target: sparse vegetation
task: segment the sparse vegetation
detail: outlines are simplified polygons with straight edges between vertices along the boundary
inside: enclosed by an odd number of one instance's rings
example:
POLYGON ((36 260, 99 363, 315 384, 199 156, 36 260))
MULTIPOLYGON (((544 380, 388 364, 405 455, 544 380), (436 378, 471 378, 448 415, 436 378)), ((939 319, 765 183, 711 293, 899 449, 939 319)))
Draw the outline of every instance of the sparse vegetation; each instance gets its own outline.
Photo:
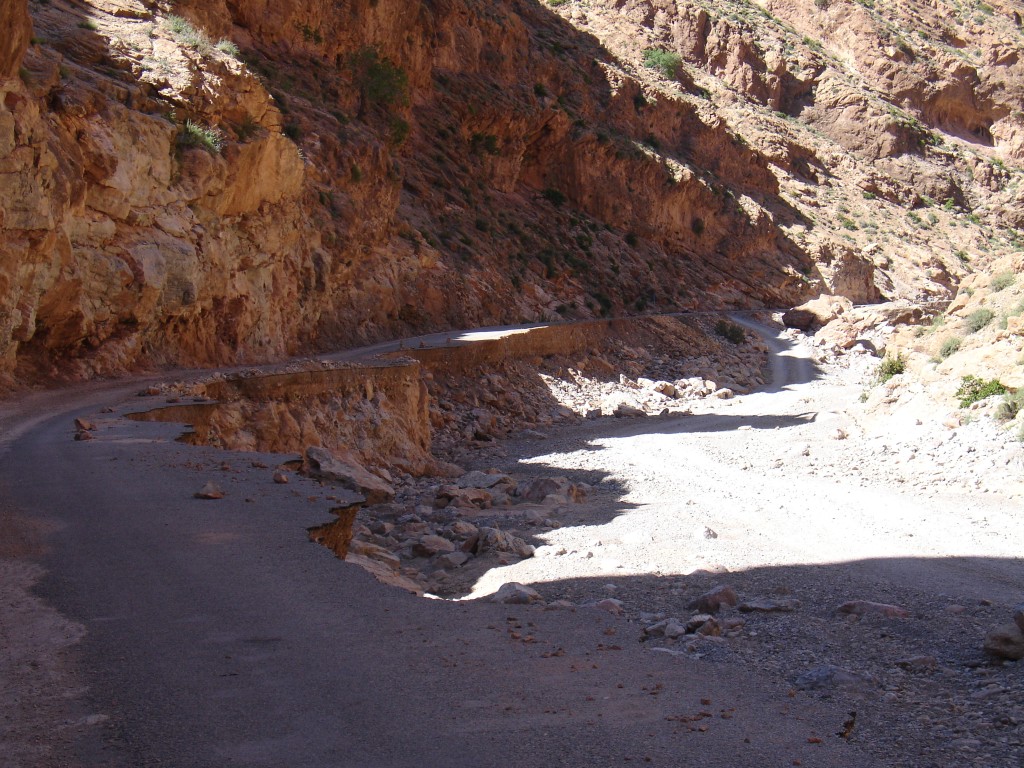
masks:
POLYGON ((715 331, 718 335, 734 344, 741 344, 747 339, 743 328, 736 324, 723 319, 718 321, 715 326, 715 331))
POLYGON ((954 395, 960 399, 959 403, 961 408, 965 408, 976 402, 980 401, 992 396, 1007 393, 1007 388, 995 378, 986 381, 972 375, 967 375, 962 378, 960 386, 954 395))
POLYGON ((1004 421, 1011 421, 1015 419, 1024 406, 1024 390, 1019 390, 1012 392, 1007 392, 997 407, 994 415, 997 420, 1004 421))
POLYGON ((386 58, 382 58, 375 47, 364 47, 351 56, 350 65, 354 79, 360 91, 363 107, 379 105, 384 107, 408 105, 408 77, 404 70, 386 58))
POLYGON ((992 291, 999 292, 1013 285, 1016 280, 1016 275, 1012 272, 1002 272, 995 275, 990 282, 990 287, 992 291))
POLYGON ((968 333, 975 333, 981 330, 988 325, 995 316, 992 310, 985 308, 981 308, 971 313, 967 318, 967 323, 968 333))
POLYGON ((940 359, 945 359, 956 353, 960 348, 962 343, 962 339, 958 337, 950 337, 945 340, 940 348, 939 353, 940 359))
POLYGON ((191 48, 201 53, 206 53, 211 50, 212 44, 208 36, 183 17, 176 15, 170 15, 167 19, 168 28, 175 40, 185 47, 191 48))
POLYGON ((187 119, 180 129, 177 140, 178 147, 191 147, 203 149, 210 153, 215 155, 220 153, 223 145, 223 136, 219 130, 213 127, 204 126, 187 119))
POLYGON ((240 50, 235 43, 227 39, 222 39, 216 44, 215 48, 219 51, 233 58, 238 59, 240 58, 240 50))
POLYGON ((676 79, 682 64, 682 57, 671 51, 659 48, 649 48, 644 51, 643 58, 643 62, 644 66, 658 72, 667 79, 676 79))
POLYGON ((877 375, 878 381, 882 383, 886 382, 896 375, 903 374, 906 369, 906 360, 902 353, 897 353, 895 356, 887 354, 880 363, 878 368, 877 375))

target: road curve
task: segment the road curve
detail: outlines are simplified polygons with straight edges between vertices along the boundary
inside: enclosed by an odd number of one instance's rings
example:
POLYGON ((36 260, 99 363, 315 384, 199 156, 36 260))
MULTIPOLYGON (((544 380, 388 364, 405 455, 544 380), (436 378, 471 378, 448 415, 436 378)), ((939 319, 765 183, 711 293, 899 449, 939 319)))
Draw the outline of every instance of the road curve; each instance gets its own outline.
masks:
POLYGON ((547 611, 539 607, 426 601, 389 588, 307 540, 304 528, 329 520, 327 490, 302 479, 276 486, 268 469, 279 457, 233 454, 177 444, 172 426, 116 418, 132 407, 134 384, 107 383, 42 395, 4 410, 0 490, 8 526, 39 525, 51 531, 42 548, 6 558, 40 566, 46 572, 33 591, 46 607, 84 628, 84 637, 65 653, 67 698, 47 723, 2 738, 30 740, 35 751, 14 765, 25 766, 289 766, 399 766, 619 766, 629 761, 679 767, 695 754, 707 768, 791 764, 856 767, 879 765, 846 740, 807 741, 808 723, 831 723, 842 716, 838 706, 790 697, 784 685, 746 670, 714 666, 646 651, 622 620, 597 610, 547 611), (703 731, 679 727, 680 717, 710 707, 735 712, 703 731), (72 417, 81 415, 97 421, 96 440, 73 441, 72 417), (192 493, 212 478, 228 491, 221 501, 195 500, 192 493))

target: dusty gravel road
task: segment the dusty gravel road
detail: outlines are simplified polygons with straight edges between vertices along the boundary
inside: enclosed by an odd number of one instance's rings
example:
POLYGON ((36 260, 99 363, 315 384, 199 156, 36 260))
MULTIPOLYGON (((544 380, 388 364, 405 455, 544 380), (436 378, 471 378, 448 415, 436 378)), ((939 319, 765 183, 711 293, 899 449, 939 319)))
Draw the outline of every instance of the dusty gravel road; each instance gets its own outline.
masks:
POLYGON ((43 395, 32 409, 7 410, 0 447, 0 496, 6 545, 0 553, 5 597, 0 607, 3 736, 0 766, 606 766, 639 763, 668 766, 890 766, 959 764, 1020 765, 1020 670, 981 664, 979 628, 1023 592, 1021 530, 1005 497, 920 500, 846 472, 859 443, 870 447, 870 430, 846 423, 855 439, 836 442, 827 432, 844 421, 838 386, 783 339, 775 384, 760 394, 714 403, 684 419, 588 423, 545 440, 524 440, 505 447, 517 472, 557 470, 603 480, 574 523, 547 535, 537 557, 487 574, 477 591, 511 580, 530 581, 549 599, 613 596, 623 601, 627 615, 419 599, 384 586, 307 540, 305 528, 328 519, 326 490, 312 483, 273 484, 267 471, 280 457, 222 453, 173 443, 175 427, 115 418, 139 404, 117 391, 43 395), (662 616, 688 617, 686 602, 706 588, 727 581, 745 598, 787 595, 802 600, 797 612, 749 616, 737 636, 695 642, 642 641, 644 626, 662 616), (824 662, 873 670, 877 685, 796 690, 793 679, 824 662), (910 619, 836 618, 836 602, 847 598, 910 603, 910 619), (898 675, 897 658, 924 649, 938 655, 935 671, 898 675), (95 441, 74 442, 71 418, 79 414, 102 420, 95 441), (191 494, 211 478, 229 491, 221 501, 200 501, 191 494))

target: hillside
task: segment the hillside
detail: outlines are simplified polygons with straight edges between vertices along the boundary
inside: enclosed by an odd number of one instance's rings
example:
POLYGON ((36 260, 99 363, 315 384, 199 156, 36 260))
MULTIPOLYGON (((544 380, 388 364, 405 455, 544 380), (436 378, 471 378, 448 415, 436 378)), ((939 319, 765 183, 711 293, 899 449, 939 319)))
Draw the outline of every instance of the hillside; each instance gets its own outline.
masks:
POLYGON ((205 365, 278 359, 296 353, 448 328, 714 307, 790 306, 826 292, 863 302, 902 298, 945 302, 972 273, 989 274, 995 261, 1017 259, 1024 116, 1019 4, 907 3, 835 0, 775 2, 533 2, 349 0, 171 2, 35 0, 5 4, 1 21, 13 32, 0 57, 0 373, 8 386, 43 379, 102 375, 149 365, 205 365))

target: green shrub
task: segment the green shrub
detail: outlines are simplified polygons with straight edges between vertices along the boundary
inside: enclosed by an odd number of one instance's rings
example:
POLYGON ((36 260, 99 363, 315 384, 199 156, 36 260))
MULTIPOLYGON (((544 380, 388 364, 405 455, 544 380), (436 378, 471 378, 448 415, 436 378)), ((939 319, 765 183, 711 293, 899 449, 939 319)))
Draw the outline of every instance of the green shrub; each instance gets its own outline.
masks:
POLYGON ((723 320, 719 320, 715 326, 715 331, 718 335, 734 344, 741 344, 747 339, 743 328, 733 323, 723 320))
POLYGON ((878 366, 877 377, 880 383, 884 383, 896 375, 903 374, 906 368, 906 360, 902 353, 898 353, 894 356, 887 354, 878 366))
POLYGON ((974 403, 995 395, 1007 393, 1007 388, 996 379, 985 381, 972 375, 967 375, 962 378, 960 386, 954 395, 960 399, 960 407, 965 408, 974 403))
POLYGON ((994 276, 990 283, 990 288, 995 292, 1001 291, 1013 285, 1016 279, 1016 275, 1012 272, 1003 272, 994 276))
POLYGON ((679 69, 682 64, 682 57, 675 53, 664 49, 656 48, 647 48, 643 54, 643 63, 645 67, 656 71, 668 79, 675 79, 678 75, 679 69))
POLYGON ((565 203, 567 199, 565 195, 559 190, 552 188, 546 188, 542 193, 543 197, 554 205, 559 206, 565 203))
POLYGON ((994 312, 986 308, 981 308, 971 313, 967 318, 968 333, 976 333, 988 325, 994 317, 994 312))
POLYGON ((365 104, 387 106, 408 104, 408 77, 404 70, 394 64, 388 59, 381 57, 376 48, 364 47, 350 57, 350 67, 353 73, 353 77, 365 104))
POLYGON ((997 407, 994 415, 997 420, 1004 421, 1012 421, 1024 407, 1024 390, 1019 390, 1014 392, 1007 392, 997 407))
POLYGON ((939 356, 941 359, 945 359, 955 353, 960 349, 962 341, 959 337, 948 337, 943 343, 939 352, 939 356))
POLYGON ((185 124, 180 129, 177 140, 177 146, 202 148, 211 154, 219 154, 223 144, 223 136, 217 128, 202 126, 190 120, 186 120, 185 124))

